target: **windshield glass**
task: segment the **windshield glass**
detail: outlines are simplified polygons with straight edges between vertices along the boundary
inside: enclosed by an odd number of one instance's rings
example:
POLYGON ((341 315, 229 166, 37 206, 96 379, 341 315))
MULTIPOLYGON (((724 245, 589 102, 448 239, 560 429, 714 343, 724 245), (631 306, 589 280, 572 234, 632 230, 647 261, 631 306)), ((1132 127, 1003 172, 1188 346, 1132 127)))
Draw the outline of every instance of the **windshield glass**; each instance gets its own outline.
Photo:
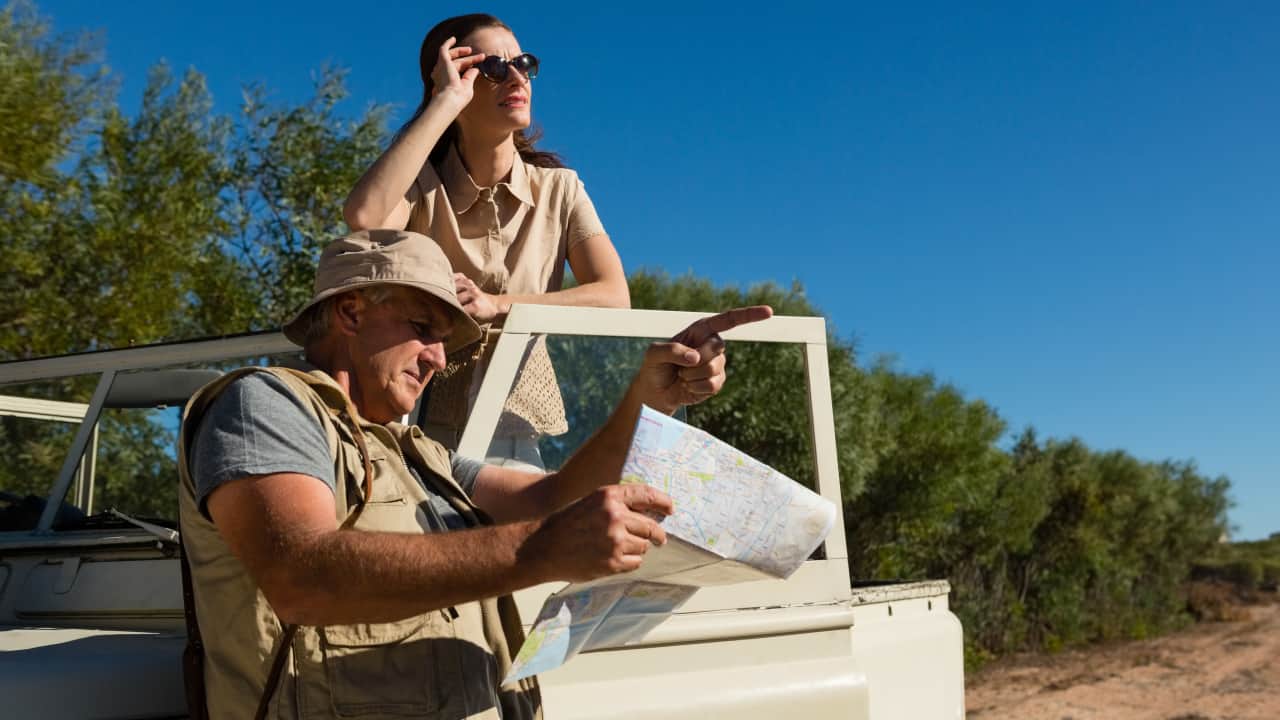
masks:
MULTIPOLYGON (((489 448, 488 462, 517 461, 556 471, 603 423, 628 388, 651 341, 647 339, 550 334, 532 339, 489 448), (543 418, 563 419, 563 423, 540 421, 551 429, 538 433, 520 419, 531 410, 543 418), (539 344, 544 344, 551 371, 539 366, 539 344), (536 455, 531 455, 521 439, 528 435, 536 445, 536 455)), ((807 387, 802 349, 800 344, 737 341, 729 346, 726 369, 728 379, 721 393, 707 401, 681 410, 675 417, 707 431, 813 490, 815 486, 807 387)))

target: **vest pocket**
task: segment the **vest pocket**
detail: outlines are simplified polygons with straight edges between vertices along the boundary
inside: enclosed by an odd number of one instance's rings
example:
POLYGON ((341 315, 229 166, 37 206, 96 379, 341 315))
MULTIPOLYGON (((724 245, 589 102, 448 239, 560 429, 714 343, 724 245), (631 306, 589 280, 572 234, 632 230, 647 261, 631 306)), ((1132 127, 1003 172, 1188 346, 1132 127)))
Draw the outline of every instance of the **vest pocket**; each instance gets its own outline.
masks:
POLYGON ((343 718, 440 715, 451 704, 460 700, 461 688, 458 663, 453 648, 452 629, 437 612, 389 623, 320 627, 321 661, 334 715, 343 718))

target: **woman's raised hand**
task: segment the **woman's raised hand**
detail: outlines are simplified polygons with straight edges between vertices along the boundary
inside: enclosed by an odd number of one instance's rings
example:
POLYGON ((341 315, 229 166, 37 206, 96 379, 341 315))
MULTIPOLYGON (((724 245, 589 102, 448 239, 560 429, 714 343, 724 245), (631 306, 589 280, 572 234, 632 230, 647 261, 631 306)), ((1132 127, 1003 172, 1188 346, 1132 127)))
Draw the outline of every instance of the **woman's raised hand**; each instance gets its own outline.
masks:
POLYGON ((486 56, 482 53, 472 54, 472 48, 468 46, 456 46, 456 38, 450 37, 442 43, 437 60, 432 70, 432 98, 445 95, 457 102, 457 109, 460 110, 471 101, 474 91, 474 83, 479 73, 477 66, 486 56))

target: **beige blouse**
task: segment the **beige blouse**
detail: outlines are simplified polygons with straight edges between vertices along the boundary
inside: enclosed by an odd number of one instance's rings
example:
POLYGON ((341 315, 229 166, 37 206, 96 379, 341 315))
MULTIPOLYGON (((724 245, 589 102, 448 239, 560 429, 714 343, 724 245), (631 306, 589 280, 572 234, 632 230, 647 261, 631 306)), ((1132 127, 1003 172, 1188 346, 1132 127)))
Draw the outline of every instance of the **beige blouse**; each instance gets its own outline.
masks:
MULTIPOLYGON (((461 272, 490 294, 538 294, 561 290, 568 249, 605 231, 577 173, 566 168, 544 168, 528 165, 516 156, 509 179, 491 188, 479 188, 466 170, 455 148, 451 148, 439 171, 428 161, 407 195, 412 207, 406 229, 432 237, 442 248, 456 272, 461 272)), ((498 427, 497 435, 557 435, 567 431, 564 406, 544 338, 539 338, 527 351, 498 427)), ((427 414, 426 433, 451 448, 455 448, 493 346, 485 347, 467 358, 451 358, 450 367, 433 380, 427 414)))
POLYGON ((439 243, 455 270, 471 278, 483 291, 493 294, 526 294, 561 290, 568 248, 605 231, 577 173, 567 168, 544 168, 527 165, 516 155, 509 180, 490 188, 478 188, 466 170, 455 148, 451 148, 438 174, 430 162, 426 163, 407 196, 412 206, 406 229, 428 235, 439 243))

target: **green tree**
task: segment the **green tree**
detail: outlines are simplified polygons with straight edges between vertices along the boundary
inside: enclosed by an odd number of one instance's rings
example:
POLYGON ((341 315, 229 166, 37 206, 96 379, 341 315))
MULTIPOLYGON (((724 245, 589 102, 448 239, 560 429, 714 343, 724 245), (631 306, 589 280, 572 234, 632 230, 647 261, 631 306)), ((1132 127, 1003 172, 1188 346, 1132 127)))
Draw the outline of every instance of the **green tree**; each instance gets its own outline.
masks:
POLYGON ((387 142, 386 121, 389 105, 374 105, 354 121, 339 116, 338 106, 347 96, 342 68, 324 68, 319 75, 313 97, 297 107, 271 104, 267 90, 261 86, 247 87, 229 158, 230 169, 224 214, 231 231, 225 236, 223 249, 240 261, 257 308, 250 325, 258 329, 278 326, 310 297, 316 261, 323 246, 347 230, 341 212, 345 197, 360 175, 373 161, 387 142))
MULTIPOLYGON (((117 105, 114 80, 93 37, 56 36, 30 3, 12 3, 0 15, 0 215, 0 249, 8 264, 0 279, 0 305, 9 310, 0 321, 0 361, 276 327, 308 295, 318 247, 341 230, 340 200, 385 141, 385 106, 371 107, 354 120, 343 119, 337 106, 345 96, 342 71, 325 69, 318 78, 315 96, 297 107, 272 103, 262 88, 248 88, 241 111, 232 116, 216 115, 202 75, 190 69, 178 80, 163 63, 152 69, 138 109, 128 113, 117 105)), ((171 507, 155 491, 172 486, 171 440, 141 413, 124 413, 103 422, 102 435, 115 443, 99 465, 99 494, 128 510, 149 513, 171 507)), ((70 439, 65 425, 5 418, 0 429, 0 450, 27 463, 0 466, 0 490, 17 495, 46 493, 70 439)), ((31 397, 87 401, 97 378, 78 378, 14 390, 31 397)))
POLYGON ((152 69, 138 112, 128 115, 117 106, 112 78, 92 40, 54 37, 29 5, 16 3, 0 13, 0 69, 7 78, 0 95, 0 239, 12 270, 0 276, 0 304, 18 311, 0 320, 0 360, 275 327, 308 296, 318 248, 343 230, 340 201, 385 141, 386 106, 373 106, 354 120, 342 119, 337 106, 346 95, 342 70, 326 69, 319 76, 314 97, 296 107, 272 104, 262 87, 247 88, 241 111, 232 118, 214 114, 203 76, 191 69, 178 81, 163 63, 152 69))

